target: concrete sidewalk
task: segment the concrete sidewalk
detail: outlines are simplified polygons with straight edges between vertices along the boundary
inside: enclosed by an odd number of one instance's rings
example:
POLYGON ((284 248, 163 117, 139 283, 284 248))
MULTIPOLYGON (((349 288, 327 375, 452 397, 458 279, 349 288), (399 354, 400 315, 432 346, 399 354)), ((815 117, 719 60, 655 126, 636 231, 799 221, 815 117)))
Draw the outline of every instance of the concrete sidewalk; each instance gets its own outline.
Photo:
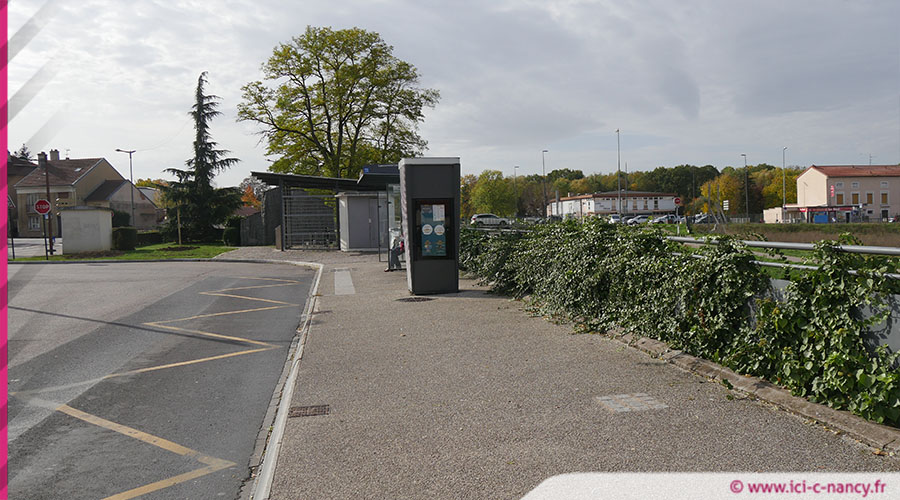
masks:
POLYGON ((252 252, 270 252, 275 259, 325 262, 317 303, 293 396, 292 407, 329 405, 329 415, 288 418, 271 494, 274 499, 321 498, 519 498, 550 476, 571 472, 610 471, 900 471, 900 462, 771 405, 738 396, 719 385, 600 335, 572 335, 572 327, 529 316, 519 302, 491 295, 470 280, 461 279, 461 293, 428 297, 427 301, 409 303, 405 272, 386 273, 375 255, 329 253, 322 256, 299 252, 275 252, 270 249, 242 249, 227 256, 234 258, 265 258, 252 252))

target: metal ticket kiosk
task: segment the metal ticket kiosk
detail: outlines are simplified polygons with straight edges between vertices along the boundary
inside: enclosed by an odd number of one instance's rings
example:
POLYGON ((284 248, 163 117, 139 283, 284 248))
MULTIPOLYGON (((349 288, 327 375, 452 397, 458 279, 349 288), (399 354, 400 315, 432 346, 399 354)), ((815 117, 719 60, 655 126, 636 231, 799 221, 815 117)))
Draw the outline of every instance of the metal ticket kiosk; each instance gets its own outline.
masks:
POLYGON ((403 233, 406 239, 405 255, 407 264, 407 278, 409 291, 414 295, 427 294, 454 293, 459 291, 458 259, 460 204, 460 163, 458 157, 420 158, 404 159, 399 162, 403 233))

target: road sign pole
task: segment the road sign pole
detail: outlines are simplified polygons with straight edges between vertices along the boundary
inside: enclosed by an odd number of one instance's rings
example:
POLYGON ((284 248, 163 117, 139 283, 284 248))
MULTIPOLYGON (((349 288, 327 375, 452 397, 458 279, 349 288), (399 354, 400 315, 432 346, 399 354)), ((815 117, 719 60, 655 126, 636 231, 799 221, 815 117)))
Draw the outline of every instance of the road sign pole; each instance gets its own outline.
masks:
POLYGON ((43 217, 42 215, 43 223, 43 232, 44 240, 45 256, 45 260, 49 260, 49 251, 47 237, 47 222, 48 218, 45 214, 43 217))

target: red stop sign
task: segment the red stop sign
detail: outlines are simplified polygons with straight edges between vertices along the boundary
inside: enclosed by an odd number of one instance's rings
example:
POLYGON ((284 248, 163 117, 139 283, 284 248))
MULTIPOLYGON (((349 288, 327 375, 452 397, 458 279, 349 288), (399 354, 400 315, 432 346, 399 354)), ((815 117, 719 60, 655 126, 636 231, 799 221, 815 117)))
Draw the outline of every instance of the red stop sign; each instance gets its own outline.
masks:
POLYGON ((681 204, 681 200, 680 197, 675 197, 674 199, 674 203, 675 205, 679 205, 681 204))
POLYGON ((40 199, 35 202, 34 207, 36 212, 43 215, 49 213, 51 209, 50 201, 44 199, 40 199))

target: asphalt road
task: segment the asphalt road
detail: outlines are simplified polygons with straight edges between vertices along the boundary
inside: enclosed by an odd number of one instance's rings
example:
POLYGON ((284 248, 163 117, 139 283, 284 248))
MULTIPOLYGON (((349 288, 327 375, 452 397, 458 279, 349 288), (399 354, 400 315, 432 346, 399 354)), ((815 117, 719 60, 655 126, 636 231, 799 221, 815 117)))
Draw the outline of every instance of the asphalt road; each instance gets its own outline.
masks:
POLYGON ((314 275, 311 269, 286 265, 222 263, 113 263, 109 264, 9 265, 9 498, 25 499, 166 498, 237 498, 248 469, 267 410, 285 362, 314 275))

